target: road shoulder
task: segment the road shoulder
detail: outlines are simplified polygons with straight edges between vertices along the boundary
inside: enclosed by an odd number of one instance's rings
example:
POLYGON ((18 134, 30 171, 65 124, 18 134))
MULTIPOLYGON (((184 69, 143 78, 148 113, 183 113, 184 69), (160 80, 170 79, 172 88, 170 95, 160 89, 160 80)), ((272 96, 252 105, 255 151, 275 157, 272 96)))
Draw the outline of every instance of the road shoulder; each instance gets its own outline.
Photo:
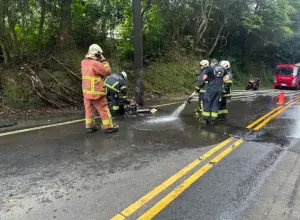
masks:
POLYGON ((285 220, 293 220, 299 219, 300 213, 300 155, 297 149, 300 145, 300 142, 297 142, 297 144, 289 150, 284 153, 281 158, 272 169, 270 173, 255 194, 248 203, 248 206, 245 210, 240 219, 258 220, 260 219, 285 220))

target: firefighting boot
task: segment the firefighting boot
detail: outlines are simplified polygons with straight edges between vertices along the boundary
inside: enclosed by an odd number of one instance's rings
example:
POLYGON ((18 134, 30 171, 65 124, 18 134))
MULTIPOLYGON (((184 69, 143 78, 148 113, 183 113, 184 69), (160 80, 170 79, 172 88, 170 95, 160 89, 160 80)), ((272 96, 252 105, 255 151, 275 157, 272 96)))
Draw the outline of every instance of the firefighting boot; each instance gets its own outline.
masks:
POLYGON ((227 120, 227 114, 221 114, 219 120, 223 121, 227 120))
POLYGON ((88 128, 88 133, 94 133, 98 131, 98 127, 96 126, 92 127, 94 128, 88 128))
POLYGON ((208 120, 207 119, 203 119, 202 121, 201 119, 202 124, 208 125, 206 124, 208 124, 208 120))
POLYGON ((218 116, 217 120, 218 118, 218 120, 222 120, 222 114, 219 113, 218 116))
POLYGON ((201 117, 201 110, 199 108, 195 109, 194 113, 195 111, 195 116, 197 117, 201 117))
POLYGON ((108 133, 112 133, 120 131, 119 130, 119 126, 117 125, 111 128, 106 129, 105 132, 108 133))
POLYGON ((209 123, 210 125, 214 126, 215 124, 215 120, 210 120, 209 123))
POLYGON ((119 110, 114 110, 111 112, 114 117, 116 116, 120 116, 121 114, 119 110))

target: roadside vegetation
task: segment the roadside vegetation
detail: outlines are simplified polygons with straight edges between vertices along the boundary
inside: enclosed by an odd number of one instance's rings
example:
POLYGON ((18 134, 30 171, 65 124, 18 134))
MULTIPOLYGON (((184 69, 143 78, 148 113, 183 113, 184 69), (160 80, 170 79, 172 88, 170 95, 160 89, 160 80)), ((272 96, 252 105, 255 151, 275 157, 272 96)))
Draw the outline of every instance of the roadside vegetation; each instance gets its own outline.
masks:
MULTIPOLYGON (((145 93, 148 97, 179 95, 192 91, 199 72, 199 60, 206 58, 226 59, 232 62, 235 88, 245 88, 249 74, 262 78, 262 87, 270 87, 272 83, 272 72, 277 63, 294 63, 299 61, 300 55, 300 0, 187 0, 142 0, 143 6, 142 16, 143 20, 144 67, 144 81, 145 93)), ((114 72, 124 70, 129 74, 131 94, 134 94, 134 88, 135 78, 133 68, 133 20, 131 0, 9 0, 0 2, 0 49, 1 105, 2 109, 12 108, 19 109, 42 108, 48 106, 59 108, 77 107, 81 105, 80 62, 84 56, 90 44, 97 43, 103 47, 105 56, 110 62, 114 72)))

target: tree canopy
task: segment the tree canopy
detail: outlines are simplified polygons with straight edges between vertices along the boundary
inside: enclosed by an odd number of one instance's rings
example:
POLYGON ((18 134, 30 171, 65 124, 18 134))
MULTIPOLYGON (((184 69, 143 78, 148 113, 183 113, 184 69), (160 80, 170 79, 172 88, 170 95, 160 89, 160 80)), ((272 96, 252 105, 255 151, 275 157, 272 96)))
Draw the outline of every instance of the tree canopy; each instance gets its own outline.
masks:
MULTIPOLYGON (((234 61, 246 68, 249 62, 261 62, 272 66, 280 62, 297 62, 300 57, 299 51, 300 47, 300 0, 142 0, 144 11, 142 12, 143 22, 144 58, 146 63, 167 57, 171 55, 175 57, 188 56, 225 58, 234 61)), ((25 60, 40 57, 46 54, 64 51, 77 48, 85 48, 95 42, 104 47, 107 54, 115 56, 123 60, 132 60, 133 54, 132 0, 0 0, 0 55, 7 64, 19 63, 25 60)))

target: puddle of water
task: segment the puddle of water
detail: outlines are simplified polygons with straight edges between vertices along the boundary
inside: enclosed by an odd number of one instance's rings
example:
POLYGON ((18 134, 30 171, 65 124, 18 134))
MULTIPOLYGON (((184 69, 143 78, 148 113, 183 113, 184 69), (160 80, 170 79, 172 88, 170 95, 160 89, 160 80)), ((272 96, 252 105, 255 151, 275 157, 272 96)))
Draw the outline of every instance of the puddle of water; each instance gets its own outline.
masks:
POLYGON ((163 117, 151 119, 146 121, 146 123, 162 123, 174 121, 178 119, 178 117, 174 117, 171 116, 167 117, 163 117))
POLYGON ((168 130, 172 128, 178 129, 182 130, 183 128, 181 123, 179 119, 180 119, 179 116, 186 106, 187 103, 184 103, 178 107, 170 116, 166 116, 155 118, 150 118, 147 120, 146 120, 139 124, 136 128, 140 130, 145 130, 149 131, 158 130, 168 130))
POLYGON ((179 117, 165 116, 164 117, 152 118, 150 118, 147 120, 137 123, 134 127, 139 130, 155 131, 170 130, 174 130, 172 129, 178 130, 182 130, 184 127, 179 117))

